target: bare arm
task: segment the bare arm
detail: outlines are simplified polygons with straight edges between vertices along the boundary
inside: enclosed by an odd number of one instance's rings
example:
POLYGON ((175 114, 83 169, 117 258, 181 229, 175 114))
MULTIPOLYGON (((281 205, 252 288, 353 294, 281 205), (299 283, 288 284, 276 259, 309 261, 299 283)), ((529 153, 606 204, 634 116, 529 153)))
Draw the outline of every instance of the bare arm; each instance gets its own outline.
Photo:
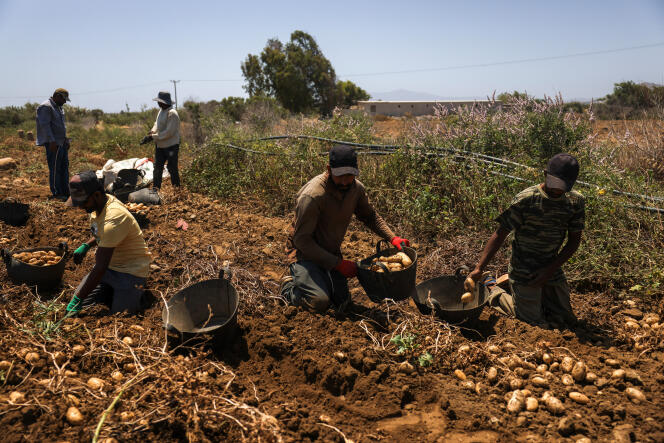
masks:
POLYGON ((483 250, 481 257, 474 270, 469 275, 474 281, 478 281, 482 273, 493 258, 504 242, 510 231, 500 226, 491 236, 483 250))
POLYGON ((99 247, 96 252, 95 256, 96 260, 94 267, 88 276, 84 285, 76 295, 81 300, 85 299, 101 281, 110 263, 115 248, 109 248, 99 247))

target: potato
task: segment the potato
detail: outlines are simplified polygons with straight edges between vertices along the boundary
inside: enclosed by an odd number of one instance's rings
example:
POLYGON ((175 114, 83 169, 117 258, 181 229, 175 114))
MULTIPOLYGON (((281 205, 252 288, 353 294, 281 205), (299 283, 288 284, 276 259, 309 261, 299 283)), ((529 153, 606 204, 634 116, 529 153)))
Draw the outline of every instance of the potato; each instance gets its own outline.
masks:
POLYGON ((605 362, 606 365, 612 367, 616 368, 620 368, 621 365, 619 361, 615 359, 606 359, 605 362))
POLYGON ((124 377, 122 373, 121 372, 116 370, 112 372, 111 377, 114 381, 118 382, 123 380, 124 377))
POLYGON ((69 407, 66 413, 66 420, 71 424, 75 425, 79 424, 83 422, 83 416, 79 410, 74 406, 70 406, 72 407, 69 407))
POLYGON ((586 366, 583 361, 578 361, 574 366, 572 369, 571 374, 575 381, 578 382, 585 380, 587 370, 586 366))
POLYGON ((339 361, 344 361, 346 358, 346 356, 344 352, 338 351, 333 354, 333 356, 339 361))
POLYGON ((549 370, 553 372, 558 371, 560 368, 560 363, 558 362, 555 362, 551 363, 549 370))
POLYGON ((72 347, 73 354, 76 356, 80 356, 84 354, 85 352, 85 347, 82 345, 76 345, 72 347))
POLYGON ((12 365, 12 363, 8 361, 4 360, 2 361, 0 361, 0 369, 1 371, 5 371, 9 369, 12 365))
POLYGON ((398 252, 396 255, 401 258, 401 264, 405 267, 407 267, 411 265, 412 263, 412 261, 408 255, 404 252, 398 252))
POLYGON ((411 363, 407 361, 403 361, 403 362, 399 364, 398 371, 405 374, 409 374, 413 373, 415 369, 411 363))
POLYGON ((549 368, 548 365, 544 364, 541 364, 536 367, 536 372, 543 374, 543 373, 547 372, 549 368))
POLYGON ((515 390, 511 395, 507 405, 508 412, 515 414, 519 412, 524 408, 525 404, 525 399, 523 394, 520 390, 515 390))
POLYGON ((94 390, 100 390, 104 385, 104 381, 100 379, 95 377, 91 377, 87 382, 88 387, 94 390))
POLYGON ((25 361, 32 365, 34 365, 40 358, 39 354, 35 352, 30 352, 25 355, 25 361))
POLYGON ((539 403, 537 399, 533 397, 527 397, 525 401, 525 407, 526 411, 532 412, 537 411, 538 407, 539 407, 539 403))
POLYGON ((475 389, 475 384, 473 381, 469 380, 466 380, 461 383, 462 388, 472 391, 476 390, 475 389))
POLYGON ((464 282, 464 289, 468 292, 473 292, 475 289, 475 282, 471 277, 467 277, 464 282))
POLYGON ((72 394, 67 394, 66 398, 68 403, 69 403, 74 406, 76 406, 80 405, 80 400, 76 395, 72 394))
POLYGON ((133 344, 133 339, 131 337, 127 336, 122 339, 122 341, 123 343, 129 346, 132 346, 133 344))
POLYGON ((496 368, 491 366, 487 372, 487 380, 491 383, 492 383, 497 380, 498 374, 498 372, 496 368))
POLYGON ((625 391, 625 392, 628 397, 632 402, 637 404, 640 402, 646 401, 646 397, 645 396, 639 389, 632 387, 628 387, 625 391))
POLYGON ((571 357, 565 356, 561 362, 561 368, 563 372, 570 373, 572 370, 574 365, 574 361, 571 357))
POLYGON ((22 392, 16 391, 14 391, 9 394, 9 400, 10 402, 15 404, 19 403, 23 403, 25 400, 25 396, 22 392))
POLYGON ((596 374, 593 372, 587 372, 585 380, 586 382, 591 384, 596 382, 598 378, 597 374, 596 374))
POLYGON ((537 386, 538 387, 548 387, 549 385, 548 381, 544 378, 539 376, 535 376, 531 381, 533 385, 537 386))
POLYGON ((524 384, 524 382, 522 379, 518 378, 511 378, 509 382, 510 388, 513 390, 515 390, 523 388, 524 384))
POLYGON ((490 353, 495 354, 499 354, 501 353, 501 349, 497 346, 495 345, 491 345, 487 347, 487 351, 490 353))
POLYGON ((572 376, 569 374, 563 374, 562 378, 561 376, 561 381, 563 385, 568 386, 570 386, 574 384, 574 380, 572 376))
POLYGON ((53 360, 59 365, 63 364, 67 359, 64 353, 60 352, 61 351, 56 351, 53 355, 53 360))
POLYGON ((552 395, 550 395, 545 401, 545 405, 548 411, 553 414, 556 415, 562 414, 565 410, 565 408, 561 401, 552 395))
POLYGON ((568 395, 570 399, 580 404, 588 404, 590 400, 587 396, 579 392, 570 392, 568 395))
POLYGON ((473 299, 474 298, 472 293, 471 292, 467 292, 461 295, 461 302, 465 304, 471 302, 473 299))
POLYGON ((553 357, 548 353, 543 353, 542 356, 542 362, 548 365, 552 365, 551 364, 553 361, 553 357))
POLYGON ((459 369, 455 369, 454 374, 459 380, 464 381, 465 381, 467 377, 463 371, 459 369))
POLYGON ((65 370, 64 375, 68 377, 74 377, 78 375, 77 371, 67 370, 65 370))
POLYGON ((134 414, 132 412, 126 411, 124 411, 120 413, 120 417, 121 421, 126 422, 131 420, 134 418, 134 414))
POLYGON ((621 380, 625 378, 626 372, 625 370, 621 369, 615 369, 611 375, 611 379, 621 380))

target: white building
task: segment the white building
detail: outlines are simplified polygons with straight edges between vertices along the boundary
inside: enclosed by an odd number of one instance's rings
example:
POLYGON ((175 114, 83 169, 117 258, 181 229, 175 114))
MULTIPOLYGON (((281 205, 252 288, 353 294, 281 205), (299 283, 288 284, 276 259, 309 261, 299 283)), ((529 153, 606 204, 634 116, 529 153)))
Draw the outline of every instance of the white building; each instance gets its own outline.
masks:
POLYGON ((476 104, 480 104, 492 106, 500 109, 501 105, 500 101, 484 100, 442 100, 438 101, 358 101, 357 108, 362 111, 370 115, 401 116, 410 115, 410 116, 433 115, 436 107, 444 107, 451 111, 456 108, 463 106, 472 106, 476 104))

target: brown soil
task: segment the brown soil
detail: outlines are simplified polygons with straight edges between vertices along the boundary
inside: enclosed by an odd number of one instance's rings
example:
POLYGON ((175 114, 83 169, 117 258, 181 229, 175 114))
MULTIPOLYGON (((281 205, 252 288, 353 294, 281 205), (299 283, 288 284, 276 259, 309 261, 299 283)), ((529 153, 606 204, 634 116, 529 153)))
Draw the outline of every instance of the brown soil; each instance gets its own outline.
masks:
MULTIPOLYGON (((44 313, 42 307, 55 298, 66 303, 81 278, 93 267, 91 255, 80 267, 68 261, 61 288, 43 294, 9 282, 4 266, 0 271, 0 359, 12 362, 10 370, 0 370, 0 425, 6 441, 43 440, 89 441, 108 407, 100 435, 123 441, 432 441, 575 441, 582 437, 603 441, 621 437, 641 441, 664 441, 664 352, 661 329, 636 333, 626 330, 624 316, 634 307, 663 316, 661 305, 623 299, 613 293, 573 293, 573 306, 589 327, 572 331, 543 330, 497 315, 486 307, 478 323, 460 328, 419 314, 411 302, 378 305, 369 301, 355 282, 352 290, 354 303, 346 315, 317 315, 286 306, 278 297, 278 280, 286 266, 282 252, 289 219, 269 216, 259 202, 224 203, 185 191, 175 193, 167 189, 165 205, 149 209, 149 226, 143 231, 155 261, 148 283, 156 303, 141 316, 104 316, 101 308, 80 319, 65 321, 57 332, 46 334, 49 323, 62 317, 64 311, 44 313), (232 261, 233 283, 241 296, 238 331, 224 343, 192 343, 179 347, 166 339, 161 319, 162 303, 185 285, 215 276, 223 260, 232 261), (533 364, 539 364, 545 351, 559 360, 566 356, 582 361, 604 381, 563 386, 560 371, 553 371, 548 389, 565 404, 565 413, 553 416, 542 404, 536 412, 508 413, 504 396, 520 383, 539 398, 546 389, 532 385, 533 364), (414 334, 417 346, 399 354, 390 337, 414 334), (64 419, 68 407, 77 406, 85 420, 73 426, 64 419), (627 379, 611 380, 611 357, 627 372, 627 379), (576 404, 566 395, 573 389, 584 393, 591 399, 587 405, 576 404), (634 404, 625 394, 631 386, 643 391, 647 400, 634 404), (453 375, 456 368, 481 387, 472 391, 453 375), (433 365, 421 368, 417 359, 425 350, 433 356, 433 365), (94 390, 85 384, 92 375, 105 381, 103 388, 94 390), (12 404, 8 397, 13 390, 24 393, 25 399, 12 404), (31 364, 24 360, 26 351, 36 351, 40 359, 31 364), (487 382, 487 369, 498 368, 497 382, 487 382), (180 217, 190 224, 187 232, 175 228, 180 217), (406 359, 413 365, 413 372, 399 370, 406 359), (110 375, 118 369, 125 379, 115 382, 110 375), (83 354, 74 353, 74 345, 84 345, 83 354), (517 355, 524 363, 503 358, 517 355), (633 337, 640 334, 645 337, 636 344, 633 337), (131 336, 131 346, 121 340, 131 336)), ((11 238, 16 248, 52 245, 64 239, 73 249, 89 236, 85 213, 48 200, 45 174, 24 172, 28 165, 42 163, 41 151, 16 151, 20 171, 0 172, 0 197, 13 196, 31 204, 31 217, 25 227, 1 225, 1 236, 11 238)), ((418 280, 423 280, 473 262, 484 239, 472 234, 436 244, 419 245, 418 280)), ((371 255, 375 237, 353 223, 344 249, 352 259, 371 255)), ((499 269, 505 269, 505 256, 496 261, 499 269)))

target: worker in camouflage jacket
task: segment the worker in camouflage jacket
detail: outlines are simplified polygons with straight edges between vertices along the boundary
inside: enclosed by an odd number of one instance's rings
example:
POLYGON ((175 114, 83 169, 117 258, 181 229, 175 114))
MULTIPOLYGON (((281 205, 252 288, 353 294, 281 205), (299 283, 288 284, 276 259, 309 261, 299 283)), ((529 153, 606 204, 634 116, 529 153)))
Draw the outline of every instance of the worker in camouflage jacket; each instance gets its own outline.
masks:
POLYGON ((585 221, 584 198, 581 194, 571 190, 578 176, 579 164, 572 155, 561 153, 552 157, 547 164, 544 183, 530 187, 517 194, 509 207, 496 220, 499 226, 489 240, 476 267, 469 276, 476 282, 483 278, 483 283, 491 290, 489 304, 502 313, 541 327, 575 325, 577 321, 570 303, 570 290, 562 266, 577 250, 580 244, 585 221), (484 270, 510 233, 513 233, 511 262, 508 267, 510 291, 506 293, 484 270))

